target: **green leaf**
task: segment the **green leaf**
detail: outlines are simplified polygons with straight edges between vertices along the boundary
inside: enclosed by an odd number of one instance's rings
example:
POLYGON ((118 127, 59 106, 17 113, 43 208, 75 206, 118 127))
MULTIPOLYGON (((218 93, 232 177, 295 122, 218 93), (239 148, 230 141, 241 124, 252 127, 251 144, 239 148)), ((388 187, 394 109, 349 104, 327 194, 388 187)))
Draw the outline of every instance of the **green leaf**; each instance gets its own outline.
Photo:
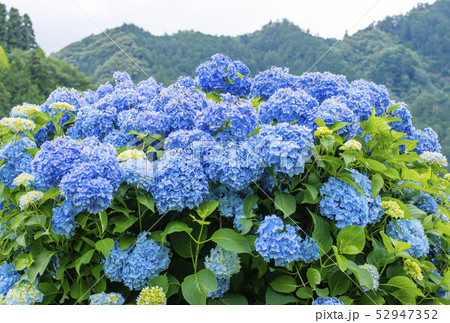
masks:
POLYGON ((215 242, 219 245, 224 249, 229 251, 233 251, 239 253, 251 253, 251 249, 249 243, 245 237, 231 229, 226 228, 224 229, 219 229, 212 235, 211 240, 215 242))
POLYGON ((54 253, 53 251, 46 250, 39 254, 39 255, 33 263, 28 271, 28 280, 32 282, 33 282, 38 274, 42 275, 47 267, 54 253))
POLYGON ((175 233, 170 236, 170 239, 171 245, 174 251, 179 255, 184 258, 189 258, 193 257, 193 249, 195 245, 195 244, 192 240, 187 234, 183 232, 178 232, 180 233, 175 233))
POLYGON ((213 272, 207 269, 203 269, 195 274, 190 275, 185 278, 182 284, 182 292, 183 296, 188 303, 192 305, 206 305, 206 299, 209 294, 217 290, 217 281, 215 276, 213 272))
POLYGON ((383 243, 388 252, 391 254, 396 252, 395 248, 392 245, 392 239, 383 232, 385 231, 380 231, 380 234, 382 238, 383 243))
POLYGON ((114 228, 113 233, 121 233, 125 231, 133 225, 139 219, 136 217, 132 217, 128 218, 122 217, 114 221, 114 228))
POLYGON ((145 206, 153 212, 155 212, 155 204, 154 200, 150 195, 149 193, 141 191, 138 195, 137 198, 139 202, 140 203, 145 206))
POLYGON ((283 275, 278 277, 270 283, 270 285, 273 289, 274 291, 282 293, 289 293, 294 292, 297 288, 298 286, 295 280, 292 276, 288 275, 283 275))
POLYGON ((380 172, 383 172, 387 170, 387 167, 380 162, 376 160, 372 159, 367 159, 365 160, 367 164, 369 169, 380 172))
POLYGON ((338 253, 338 249, 336 246, 332 246, 336 260, 336 262, 342 272, 346 271, 348 266, 348 260, 345 256, 341 255, 338 253))
POLYGON ((248 305, 248 303, 246 299, 243 295, 231 293, 227 293, 221 298, 213 299, 209 299, 208 302, 209 305, 248 305))
POLYGON ((168 281, 168 279, 166 275, 160 275, 150 280, 148 286, 151 287, 157 286, 163 289, 164 293, 168 293, 169 286, 168 281))
POLYGON ((375 248, 375 249, 371 251, 367 257, 367 261, 368 263, 373 265, 378 268, 380 268, 388 263, 389 259, 389 254, 386 249, 382 248, 375 248))
POLYGON ((124 250, 135 243, 137 239, 136 236, 135 236, 128 234, 122 234, 119 239, 119 243, 121 250, 124 250))
POLYGON ((101 211, 103 212, 99 212, 99 217, 101 225, 101 228, 102 232, 100 233, 104 233, 104 232, 106 228, 108 223, 108 219, 106 211, 101 211))
POLYGON ((299 300, 294 296, 289 294, 288 295, 276 293, 272 288, 268 287, 266 293, 266 304, 269 305, 281 305, 298 302, 297 301, 299 300))
POLYGON ((296 296, 300 298, 305 299, 313 298, 313 293, 311 288, 309 287, 303 286, 305 287, 300 287, 296 292, 296 296))
POLYGON ((88 264, 90 261, 95 251, 96 250, 92 249, 86 252, 80 257, 78 258, 77 262, 79 262, 81 264, 88 264))
POLYGON ((344 294, 348 289, 350 286, 350 281, 347 276, 347 275, 342 272, 338 271, 331 275, 328 282, 331 296, 333 297, 344 294))
POLYGON ((109 257, 110 250, 114 247, 114 240, 111 239, 111 238, 107 238, 102 240, 97 241, 95 245, 96 249, 102 253, 105 257, 109 257))
POLYGON ((348 226, 340 231, 337 237, 337 246, 341 252, 341 253, 346 254, 357 254, 361 252, 364 248, 366 239, 365 236, 364 228, 356 226, 348 226))
POLYGON ((323 298, 327 298, 329 294, 329 289, 327 288, 317 288, 316 286, 315 291, 318 296, 323 298))
POLYGON ((320 284, 321 280, 321 275, 319 271, 316 269, 311 267, 309 268, 308 269, 306 274, 309 283, 312 287, 317 285, 320 284))
POLYGON ((186 232, 191 233, 193 229, 189 227, 186 223, 179 221, 173 221, 169 222, 165 229, 162 233, 161 235, 162 239, 162 243, 165 243, 167 235, 177 232, 186 232))
POLYGON ((201 219, 202 217, 203 221, 205 219, 215 211, 219 204, 219 202, 217 201, 208 201, 201 204, 197 207, 197 212, 201 219))
POLYGON ((384 185, 384 181, 382 177, 382 176, 377 173, 374 173, 372 177, 372 198, 376 198, 379 194, 380 191, 384 185))
POLYGON ((372 288, 373 286, 373 278, 369 271, 359 268, 354 262, 349 260, 348 263, 348 269, 354 274, 358 281, 360 285, 360 286, 372 288))
POLYGON ((280 192, 276 191, 278 192, 275 192, 275 208, 283 212, 284 216, 287 217, 295 213, 296 209, 296 204, 295 197, 288 193, 284 193, 280 192))
POLYGON ((250 195, 246 197, 244 201, 244 210, 245 214, 251 214, 253 209, 257 203, 258 201, 258 196, 256 195, 250 195))
POLYGON ((329 223, 322 217, 315 214, 308 210, 312 217, 314 224, 314 230, 312 236, 314 240, 318 242, 320 249, 320 254, 322 255, 327 253, 331 248, 333 243, 333 239, 331 235, 329 223))

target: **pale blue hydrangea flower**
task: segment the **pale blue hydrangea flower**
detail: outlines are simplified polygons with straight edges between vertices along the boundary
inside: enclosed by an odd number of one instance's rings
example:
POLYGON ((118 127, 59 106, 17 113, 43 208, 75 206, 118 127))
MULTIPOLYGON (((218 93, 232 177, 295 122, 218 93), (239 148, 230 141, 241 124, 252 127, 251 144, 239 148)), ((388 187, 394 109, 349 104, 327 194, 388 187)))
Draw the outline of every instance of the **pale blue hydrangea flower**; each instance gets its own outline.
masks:
POLYGON ((123 305, 124 301, 125 301, 122 295, 118 293, 111 293, 107 294, 103 292, 102 293, 94 294, 89 297, 90 303, 89 305, 123 305))
POLYGON ((311 303, 313 304, 311 305, 344 305, 344 303, 340 301, 339 300, 338 298, 334 297, 329 297, 325 298, 321 297, 319 297, 311 303))
MULTIPOLYGON (((329 128, 334 122, 338 121, 345 122, 350 124, 343 127, 343 128, 336 130, 336 133, 342 136, 347 136, 350 138, 354 137, 359 127, 359 121, 357 116, 343 103, 338 99, 332 98, 326 100, 318 107, 314 117, 323 120, 329 128)), ((316 124, 314 131, 318 127, 316 124)))
POLYGON ((273 171, 286 174, 290 176, 294 176, 303 172, 305 163, 312 155, 311 146, 314 142, 312 133, 310 129, 303 126, 296 125, 292 125, 288 123, 279 123, 275 126, 269 125, 263 125, 258 134, 254 137, 257 149, 260 153, 262 159, 267 167, 273 167, 273 171))
POLYGON ((67 134, 74 139, 84 139, 93 136, 101 139, 107 134, 111 132, 114 128, 114 122, 116 118, 116 112, 115 108, 110 108, 105 111, 89 106, 87 106, 80 109, 77 113, 73 126, 68 130, 67 134))
POLYGON ((28 149, 36 148, 36 144, 32 141, 25 137, 15 141, 17 142, 12 141, 3 146, 0 150, 0 160, 5 160, 0 167, 0 182, 5 183, 5 187, 12 188, 14 187, 13 182, 16 177, 22 173, 31 173, 31 165, 32 159, 31 155, 26 152, 27 148, 28 149))
POLYGON ((151 183, 153 179, 156 167, 156 163, 151 161, 147 159, 130 159, 119 163, 120 173, 122 181, 131 184, 136 185, 137 188, 141 188, 147 191, 150 191, 151 183))
POLYGON ((396 131, 406 133, 407 135, 411 135, 414 130, 414 128, 412 124, 412 116, 405 103, 401 102, 400 104, 399 102, 399 108, 389 113, 390 116, 396 117, 401 119, 401 121, 394 121, 390 123, 390 126, 396 130, 396 131))
POLYGON ((116 148, 131 147, 137 145, 139 142, 139 137, 135 135, 128 134, 124 131, 118 130, 114 129, 116 130, 113 130, 105 136, 102 142, 106 144, 106 143, 110 144, 114 147, 116 148))
POLYGON ((240 61, 233 61, 228 57, 222 54, 216 54, 210 58, 213 60, 203 62, 196 70, 198 78, 199 87, 207 92, 220 91, 239 96, 247 96, 248 92, 249 92, 251 83, 249 78, 250 70, 240 61))
POLYGON ((73 236, 75 232, 75 228, 79 225, 75 220, 75 216, 82 210, 74 207, 71 203, 67 201, 63 201, 61 206, 53 208, 52 224, 52 229, 55 234, 64 236, 69 237, 73 236))
POLYGON ((161 214, 172 210, 182 211, 186 207, 191 209, 199 205, 203 200, 209 191, 209 187, 208 180, 198 159, 190 153, 182 150, 170 150, 165 152, 156 169, 151 187, 151 191, 158 209, 161 214))
POLYGON ((318 72, 311 73, 306 73, 300 76, 298 81, 296 85, 316 99, 320 103, 325 100, 330 98, 344 94, 349 87, 346 77, 343 75, 337 75, 327 72, 322 73, 318 72))
POLYGON ((15 283, 14 287, 9 290, 6 296, 6 305, 33 305, 42 302, 44 295, 37 288, 37 283, 25 282, 15 283))
POLYGON ((298 233, 298 228, 288 225, 284 225, 282 220, 274 214, 270 216, 266 216, 259 226, 257 233, 258 237, 255 242, 256 251, 267 261, 274 259, 276 266, 283 266, 287 265, 293 261, 302 261, 306 263, 319 259, 320 254, 318 243, 311 238, 307 237, 303 240, 298 233))
POLYGON ((141 232, 137 238, 136 244, 122 251, 118 242, 116 242, 114 247, 110 252, 109 258, 102 260, 103 267, 106 277, 111 281, 123 282, 125 286, 131 289, 139 290, 145 287, 148 283, 148 281, 152 279, 168 268, 170 261, 170 249, 149 238, 149 232, 141 232))
POLYGON ((414 129, 411 135, 402 139, 411 140, 418 140, 416 148, 412 150, 415 151, 419 155, 427 151, 434 152, 441 152, 441 146, 438 140, 438 136, 435 131, 431 128, 427 128, 424 130, 414 129))
POLYGON ((373 278, 373 287, 366 286, 362 286, 364 291, 368 291, 372 289, 376 292, 379 286, 379 274, 377 269, 375 266, 365 263, 367 264, 361 265, 360 264, 359 268, 369 271, 373 278))
POLYGON ((161 112, 152 111, 146 110, 142 111, 135 109, 127 110, 121 112, 118 116, 118 121, 117 121, 119 129, 124 133, 128 135, 130 131, 135 131, 140 133, 152 135, 155 134, 164 135, 168 134, 170 129, 169 120, 168 116, 161 112))
POLYGON ((240 263, 240 259, 237 253, 235 252, 224 250, 219 244, 216 247, 210 250, 210 255, 205 257, 205 268, 211 270, 217 278, 229 278, 233 275, 238 273, 241 267, 240 263))
POLYGON ((294 76, 290 74, 288 69, 284 69, 277 67, 273 67, 256 75, 251 84, 250 96, 256 98, 260 97, 264 100, 269 99, 276 91, 280 89, 285 88, 297 89, 296 85, 298 77, 294 76))
POLYGON ((397 240, 405 242, 412 246, 404 251, 408 252, 412 257, 417 258, 427 255, 429 252, 429 242, 422 225, 420 221, 417 220, 400 219, 396 220, 392 220, 387 224, 386 229, 386 234, 390 237, 397 240), (393 222, 396 221, 396 224, 393 222))
POLYGON ((380 116, 384 114, 387 108, 392 105, 387 88, 383 85, 378 85, 372 82, 360 79, 352 82, 351 85, 352 88, 357 88, 365 92, 371 96, 370 105, 375 108, 376 116, 380 116))
POLYGON ((217 287, 216 291, 212 292, 208 294, 208 298, 214 299, 217 298, 222 298, 225 293, 229 290, 230 286, 230 278, 217 278, 217 287))
POLYGON ((300 90, 295 91, 289 88, 283 88, 278 90, 266 101, 260 104, 258 108, 258 117, 260 122, 270 124, 275 120, 279 123, 286 122, 290 123, 295 121, 299 124, 309 124, 314 110, 319 105, 318 101, 304 91, 300 90))
POLYGON ((10 264, 6 262, 4 264, 0 266, 0 296, 6 296, 9 290, 13 288, 14 284, 15 284, 20 280, 21 276, 15 269, 15 264, 10 264))

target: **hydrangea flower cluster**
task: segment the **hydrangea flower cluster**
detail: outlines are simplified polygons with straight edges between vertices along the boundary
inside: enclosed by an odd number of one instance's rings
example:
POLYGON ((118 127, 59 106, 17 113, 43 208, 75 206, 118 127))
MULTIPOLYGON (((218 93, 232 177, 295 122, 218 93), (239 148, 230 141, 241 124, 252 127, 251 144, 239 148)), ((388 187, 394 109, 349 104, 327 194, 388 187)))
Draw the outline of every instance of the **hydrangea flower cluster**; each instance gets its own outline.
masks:
POLYGON ((334 132, 332 130, 327 127, 318 127, 316 131, 315 130, 314 135, 319 137, 324 136, 330 135, 334 132))
POLYGON ((412 124, 412 117, 410 112, 407 107, 405 103, 401 103, 399 104, 399 108, 389 113, 390 116, 395 117, 401 119, 401 121, 394 121, 390 123, 390 126, 399 132, 402 132, 408 135, 411 135, 415 129, 414 128, 412 124))
POLYGON ((144 287, 146 288, 142 289, 136 301, 138 306, 139 305, 165 305, 167 304, 167 300, 166 295, 161 287, 157 286, 154 286, 150 288, 148 287, 144 287))
POLYGON ((334 297, 329 297, 325 298, 321 297, 319 297, 313 301, 312 304, 313 305, 344 305, 344 303, 340 301, 339 300, 338 298, 334 297))
POLYGON ((304 166, 308 159, 312 156, 312 152, 310 148, 313 142, 312 134, 310 129, 304 126, 294 125, 287 123, 280 123, 275 126, 269 125, 263 125, 259 133, 255 136, 256 148, 260 153, 262 159, 267 167, 272 167, 277 174, 279 172, 291 176, 297 175, 304 172, 304 166))
POLYGON ((335 221, 338 228, 342 229, 352 225, 365 227, 364 226, 378 222, 382 216, 381 199, 379 196, 373 200, 372 196, 372 184, 370 180, 367 176, 354 171, 352 174, 354 181, 362 188, 364 195, 349 184, 337 178, 330 178, 322 187, 320 191, 322 199, 319 204, 321 214, 335 221))
POLYGON ((111 281, 123 282, 123 284, 129 288, 138 290, 144 288, 148 281, 155 277, 168 268, 170 261, 170 249, 149 238, 149 232, 142 232, 138 235, 136 244, 127 248, 123 251, 117 241, 110 252, 109 257, 103 260, 103 267, 106 277, 111 281))
POLYGON ((347 150, 352 151, 357 151, 362 149, 362 144, 359 142, 355 140, 349 140, 345 142, 344 145, 339 148, 340 150, 345 151, 347 150))
POLYGON ((90 305, 122 305, 125 301, 122 295, 118 293, 111 293, 107 294, 103 292, 102 293, 94 294, 89 297, 90 303, 90 305))
POLYGON ((28 186, 33 182, 35 178, 32 174, 26 173, 22 173, 15 178, 14 179, 12 184, 15 186, 28 186))
MULTIPOLYGON (((341 102, 335 98, 331 98, 322 102, 322 104, 318 107, 316 112, 314 116, 314 119, 318 118, 324 121, 327 126, 331 126, 334 122, 339 121, 349 123, 349 124, 340 129, 336 130, 336 133, 342 136, 346 136, 350 138, 354 137, 359 127, 359 121, 356 115, 348 108, 346 104, 341 102)), ((317 129, 317 124, 313 126, 317 129)))
POLYGON ((197 69, 198 80, 199 86, 207 92, 219 91, 232 94, 238 96, 246 96, 249 92, 251 83, 249 78, 250 70, 240 61, 233 61, 227 56, 221 54, 217 54, 211 57, 212 61, 207 61, 201 64, 197 69))
POLYGON ((6 296, 9 290, 12 289, 15 284, 20 280, 21 276, 15 269, 15 264, 10 264, 6 262, 4 264, 0 266, 0 295, 2 296, 6 296))
POLYGON ((319 105, 318 101, 304 91, 300 90, 295 91, 290 88, 280 88, 266 101, 260 104, 258 108, 258 118, 261 123, 271 124, 275 120, 279 123, 288 122, 286 123, 297 122, 298 124, 305 125, 312 124, 312 117, 315 110, 319 105))
POLYGON ((251 85, 250 96, 256 98, 260 97, 264 100, 269 99, 277 90, 285 88, 298 89, 298 86, 295 84, 298 82, 298 78, 290 74, 288 69, 284 69, 277 67, 272 67, 272 68, 262 72, 256 75, 251 85))
POLYGON ((307 237, 303 240, 298 233, 298 229, 290 225, 284 225, 282 220, 274 214, 270 216, 266 216, 259 226, 257 233, 258 237, 255 242, 256 251, 268 262, 272 259, 274 260, 276 266, 284 266, 293 261, 301 261, 308 263, 318 259, 320 255, 319 246, 314 239, 307 237))
POLYGON ((17 142, 12 141, 6 144, 0 151, 0 160, 5 160, 0 167, 0 182, 5 183, 5 186, 10 188, 14 187, 13 180, 22 173, 31 173, 31 165, 32 159, 31 155, 27 153, 27 149, 31 149, 36 148, 36 144, 28 138, 24 137, 16 141, 17 142))
POLYGON ((41 113, 41 109, 40 106, 25 103, 21 106, 17 106, 11 109, 10 116, 12 118, 31 118, 41 113))
POLYGON ((445 156, 438 152, 434 152, 424 151, 420 156, 424 161, 431 164, 435 164, 443 167, 447 167, 448 166, 447 159, 445 156))
POLYGON ((393 218, 403 218, 404 216, 404 212, 400 207, 395 201, 382 201, 381 203, 381 207, 382 207, 385 213, 393 218))
POLYGON ((369 271, 373 278, 373 287, 366 286, 362 286, 364 291, 368 291, 372 289, 376 292, 379 286, 379 274, 377 268, 373 265, 369 264, 365 263, 367 264, 361 265, 360 264, 359 268, 369 271))
POLYGON ((117 160, 120 162, 123 161, 134 160, 145 159, 146 157, 145 153, 143 151, 135 149, 130 149, 124 151, 117 156, 117 160))
POLYGON ((408 259, 406 259, 404 263, 404 264, 403 268, 407 275, 413 278, 413 279, 422 280, 423 280, 423 277, 422 272, 420 267, 417 263, 412 261, 408 259))
POLYGON ((329 98, 341 95, 350 87, 345 76, 343 75, 335 75, 328 72, 323 73, 315 72, 313 73, 306 73, 300 76, 296 84, 299 87, 303 89, 320 103, 329 98))
POLYGON ((19 203, 20 209, 24 210, 25 209, 31 205, 36 204, 44 195, 45 194, 39 191, 31 191, 26 193, 19 198, 19 203))
POLYGON ((42 302, 44 294, 37 289, 37 285, 30 282, 21 282, 15 284, 8 292, 5 299, 7 305, 33 305, 42 302))
POLYGON ((52 225, 52 229, 55 234, 70 237, 74 235, 76 227, 79 226, 75 220, 75 216, 81 212, 81 209, 74 207, 72 203, 67 200, 63 201, 61 206, 53 208, 53 213, 51 225, 52 225))
POLYGON ((16 133, 23 132, 29 130, 33 130, 36 126, 34 122, 30 120, 22 118, 11 118, 5 117, 0 120, 0 126, 2 126, 6 127, 12 131, 16 133))
POLYGON ((405 242, 412 246, 406 250, 412 257, 417 258, 428 254, 429 250, 429 242, 427 237, 425 234, 424 229, 420 221, 416 220, 401 219, 397 220, 392 220, 387 224, 386 229, 386 234, 390 237, 397 240, 405 242), (393 223, 396 221, 396 224, 393 223))

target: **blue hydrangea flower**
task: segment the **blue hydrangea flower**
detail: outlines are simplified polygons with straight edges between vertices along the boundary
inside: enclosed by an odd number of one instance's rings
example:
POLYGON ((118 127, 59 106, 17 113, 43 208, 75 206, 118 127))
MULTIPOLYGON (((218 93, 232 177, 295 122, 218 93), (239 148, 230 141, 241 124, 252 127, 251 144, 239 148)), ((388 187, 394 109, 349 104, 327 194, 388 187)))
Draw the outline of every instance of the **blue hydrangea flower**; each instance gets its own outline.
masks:
POLYGON ((327 72, 322 73, 318 72, 314 72, 312 73, 306 73, 300 76, 297 82, 297 86, 302 89, 316 99, 320 103, 325 100, 335 96, 338 96, 344 94, 346 90, 350 87, 345 76, 343 75, 335 75, 331 73, 327 72))
POLYGON ((89 89, 82 94, 82 106, 89 105, 93 105, 95 104, 107 95, 112 93, 114 91, 114 87, 108 82, 107 83, 99 85, 99 86, 96 91, 93 91, 89 89))
POLYGON ((20 280, 21 276, 15 269, 15 264, 9 264, 6 262, 1 266, 0 267, 0 296, 6 296, 9 290, 13 288, 14 284, 15 284, 20 280))
POLYGON ((386 229, 386 234, 390 237, 397 240, 405 242, 411 245, 411 248, 404 250, 407 252, 413 257, 416 258, 427 255, 429 252, 429 242, 427 237, 425 234, 424 229, 420 221, 417 220, 400 219, 396 220, 392 220, 387 224, 386 229), (394 221, 396 221, 397 226, 395 225, 394 221), (398 225, 399 229, 397 229, 398 225))
POLYGON ((149 192, 151 185, 153 179, 156 166, 155 162, 145 159, 130 159, 119 163, 120 173, 122 181, 131 184, 136 185, 137 188, 141 188, 149 192))
POLYGON ((59 137, 54 140, 45 142, 42 146, 40 151, 37 152, 34 159, 31 164, 37 187, 45 190, 58 185, 63 176, 71 170, 75 161, 79 159, 83 145, 79 142, 69 137, 59 137))
POLYGON ((164 150, 181 149, 193 149, 197 146, 202 147, 208 147, 211 143, 215 143, 216 141, 210 134, 204 131, 197 129, 192 130, 181 130, 171 133, 166 139, 164 143, 164 150))
POLYGON ((151 77, 146 80, 139 82, 136 88, 138 95, 138 103, 135 107, 142 110, 148 109, 152 100, 160 93, 163 88, 163 85, 157 83, 153 77, 151 77))
POLYGON ((198 78, 194 79, 192 77, 188 76, 180 76, 175 83, 178 86, 183 86, 187 88, 195 87, 198 86, 198 78))
POLYGON ((80 109, 77 114, 75 120, 74 125, 68 130, 67 134, 74 139, 84 139, 93 136, 99 139, 101 139, 107 134, 111 132, 114 128, 114 123, 116 116, 116 112, 115 108, 107 109, 109 110, 104 111, 88 106, 80 109))
POLYGON ((259 180, 263 172, 262 161, 256 150, 249 141, 243 141, 241 142, 230 142, 217 145, 209 152, 209 156, 205 162, 206 166, 205 169, 209 180, 222 183, 232 190, 240 191, 259 180))
POLYGON ((136 131, 140 133, 147 134, 165 134, 169 133, 169 119, 164 113, 147 110, 143 111, 140 111, 136 109, 132 109, 130 110, 126 110, 122 112, 118 115, 118 126, 122 132, 127 134, 131 131, 136 131))
POLYGON ((259 132, 255 137, 256 147, 260 153, 262 159, 267 167, 273 167, 274 171, 283 173, 292 176, 297 175, 303 172, 306 161, 312 156, 311 145, 314 141, 311 129, 297 125, 292 125, 288 123, 279 123, 275 126, 269 125, 263 125, 259 132))
POLYGON ((100 143, 95 137, 91 137, 83 141, 83 148, 80 153, 80 157, 67 174, 63 176, 60 185, 61 194, 70 202, 75 206, 92 213, 97 213, 108 207, 113 197, 113 193, 118 187, 121 181, 118 162, 116 158, 117 152, 111 145, 100 143))
POLYGON ((371 113, 374 106, 375 108, 376 116, 382 116, 386 111, 387 107, 391 106, 393 104, 389 98, 389 94, 387 88, 383 85, 378 85, 372 82, 360 79, 352 82, 350 87, 361 90, 370 95, 371 99, 370 98, 371 113))
POLYGON ((338 96, 337 99, 346 105, 357 117, 361 121, 368 120, 372 113, 374 107, 371 93, 363 89, 354 86, 350 86, 342 95, 338 96))
POLYGON ((399 108, 389 113, 390 116, 399 118, 402 121, 394 121, 390 123, 390 126, 396 130, 396 131, 405 133, 409 135, 413 134, 414 128, 412 124, 412 116, 405 103, 401 102, 400 104, 399 102, 399 108))
POLYGON ((375 223, 380 220, 382 215, 381 200, 379 196, 375 199, 371 199, 372 184, 370 180, 367 176, 354 171, 352 175, 353 179, 362 188, 364 195, 350 185, 337 178, 330 178, 322 187, 320 191, 322 199, 319 204, 321 214, 335 221, 337 227, 341 229, 351 225, 364 227, 368 224, 375 223))
POLYGON ((150 233, 142 232, 138 235, 136 244, 122 251, 119 244, 116 242, 115 246, 110 252, 110 256, 102 261, 105 274, 110 281, 116 281, 123 282, 125 286, 131 289, 139 290, 145 287, 148 283, 148 281, 152 279, 168 268, 170 261, 170 250, 166 247, 155 241, 149 238, 150 233))
POLYGON ((103 292, 102 293, 94 294, 89 297, 90 303, 89 305, 123 305, 124 301, 125 301, 122 295, 118 293, 111 293, 107 294, 103 292))
POLYGON ((168 150, 163 156, 157 166, 151 188, 151 191, 156 203, 158 209, 161 214, 171 210, 176 210, 181 211, 186 207, 192 209, 200 204, 209 191, 208 180, 198 159, 190 153, 179 150, 168 150))
POLYGON ((438 204, 434 198, 430 195, 422 191, 418 191, 419 194, 417 199, 414 204, 416 206, 420 209, 428 214, 437 214, 438 208, 438 204))
POLYGON ((250 93, 250 96, 256 98, 261 97, 264 101, 269 99, 277 90, 284 88, 290 88, 296 90, 297 88, 296 84, 298 79, 299 78, 290 74, 287 68, 283 69, 278 67, 273 67, 269 69, 259 73, 252 81, 250 93))
POLYGON ((14 188, 13 182, 16 177, 22 173, 31 173, 31 163, 32 159, 31 155, 26 152, 27 149, 37 148, 34 142, 25 137, 15 141, 17 142, 12 141, 6 144, 0 151, 0 160, 6 160, 0 167, 0 182, 5 183, 5 186, 9 188, 14 188))
POLYGON ((49 121, 44 127, 42 127, 36 131, 34 135, 34 139, 36 143, 36 145, 40 147, 43 143, 52 139, 53 135, 56 131, 55 124, 54 126, 53 122, 49 121))
POLYGON ((435 131, 431 128, 427 128, 423 131, 418 129, 414 129, 411 136, 404 138, 410 140, 419 140, 417 143, 417 147, 413 150, 419 155, 427 151, 434 152, 441 152, 441 146, 438 140, 438 136, 435 131))
POLYGON ((249 134, 255 130, 257 121, 256 113, 254 108, 248 100, 241 100, 230 94, 221 95, 222 101, 217 104, 210 104, 202 112, 198 125, 200 129, 208 131, 212 134, 219 140, 244 140, 249 134))
POLYGON ((233 61, 228 57, 222 54, 216 54, 210 58, 213 60, 203 62, 196 70, 198 78, 199 87, 208 92, 219 91, 232 94, 238 96, 247 96, 248 92, 249 92, 251 83, 249 77, 250 71, 245 64, 240 61, 233 61))
MULTIPOLYGON (((314 116, 316 118, 322 119, 329 128, 334 122, 339 121, 343 122, 350 123, 342 128, 337 130, 336 133, 342 136, 347 136, 350 138, 354 137, 359 127, 359 122, 358 118, 346 105, 335 98, 331 98, 324 101, 318 108, 314 116)), ((316 130, 317 126, 316 124, 314 130, 316 130)))
POLYGON ((344 305, 344 303, 340 301, 339 300, 338 298, 334 297, 329 297, 325 298, 321 297, 319 297, 311 303, 313 304, 311 305, 344 305))
POLYGON ((139 139, 140 138, 135 135, 130 135, 123 131, 114 129, 116 130, 113 130, 105 136, 102 142, 106 144, 111 144, 114 148, 131 147, 136 145, 139 143, 139 139))
POLYGON ((74 235, 75 228, 79 225, 75 220, 75 216, 81 211, 75 207, 71 203, 67 201, 63 201, 62 206, 53 208, 52 224, 52 229, 55 234, 70 237, 74 235))
POLYGON ((266 101, 260 104, 258 108, 258 117, 260 122, 270 124, 276 119, 278 123, 287 122, 289 123, 296 122, 300 124, 309 124, 311 119, 314 108, 318 107, 319 105, 318 101, 304 91, 300 90, 295 91, 290 88, 283 88, 278 90, 266 101))
POLYGON ((214 299, 217 298, 222 298, 225 293, 229 290, 230 286, 230 279, 228 278, 217 278, 217 287, 216 291, 212 292, 208 294, 208 298, 214 299))
POLYGON ((37 282, 34 283, 22 281, 22 282, 15 284, 14 287, 9 290, 6 296, 6 305, 33 305, 42 302, 44 294, 38 290, 37 286, 37 282))
POLYGON ((284 225, 282 220, 274 214, 270 216, 266 216, 259 226, 257 233, 258 237, 255 242, 256 251, 267 261, 274 260, 276 266, 284 266, 293 261, 301 261, 309 263, 320 258, 320 251, 317 242, 310 238, 302 239, 298 233, 298 229, 290 225, 284 225))
MULTIPOLYGON (((52 116, 56 115, 56 111, 51 109, 50 110, 50 106, 55 103, 60 102, 66 103, 72 105, 75 109, 74 114, 81 108, 83 100, 82 101, 82 96, 77 90, 73 89, 69 89, 61 87, 53 91, 49 96, 46 101, 41 107, 42 112, 47 112, 52 116)), ((63 121, 66 122, 72 117, 67 112, 63 118, 63 121)))
POLYGON ((205 268, 211 270, 217 278, 229 278, 233 275, 238 273, 241 267, 240 264, 240 259, 237 253, 235 252, 225 250, 219 245, 218 245, 210 250, 210 255, 205 257, 205 268))

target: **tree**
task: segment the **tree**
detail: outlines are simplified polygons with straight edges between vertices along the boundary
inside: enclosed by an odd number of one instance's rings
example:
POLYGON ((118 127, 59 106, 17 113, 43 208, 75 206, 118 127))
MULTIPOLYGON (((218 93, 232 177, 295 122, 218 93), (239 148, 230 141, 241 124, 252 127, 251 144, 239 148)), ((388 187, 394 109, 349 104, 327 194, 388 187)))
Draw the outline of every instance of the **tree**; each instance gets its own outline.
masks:
POLYGON ((22 48, 23 46, 21 32, 21 17, 18 10, 15 8, 11 8, 9 12, 9 16, 6 25, 6 43, 8 49, 17 48, 22 48))
POLYGON ((22 49, 26 50, 27 49, 31 49, 36 47, 36 44, 34 32, 32 25, 32 23, 30 17, 26 14, 22 17, 21 32, 21 40, 23 44, 23 45, 22 49))
POLYGON ((1 45, 0 48, 0 71, 5 69, 9 69, 10 67, 9 59, 8 58, 5 51, 1 45))
POLYGON ((4 46, 6 41, 6 30, 7 12, 6 7, 4 4, 0 3, 0 45, 4 46))

